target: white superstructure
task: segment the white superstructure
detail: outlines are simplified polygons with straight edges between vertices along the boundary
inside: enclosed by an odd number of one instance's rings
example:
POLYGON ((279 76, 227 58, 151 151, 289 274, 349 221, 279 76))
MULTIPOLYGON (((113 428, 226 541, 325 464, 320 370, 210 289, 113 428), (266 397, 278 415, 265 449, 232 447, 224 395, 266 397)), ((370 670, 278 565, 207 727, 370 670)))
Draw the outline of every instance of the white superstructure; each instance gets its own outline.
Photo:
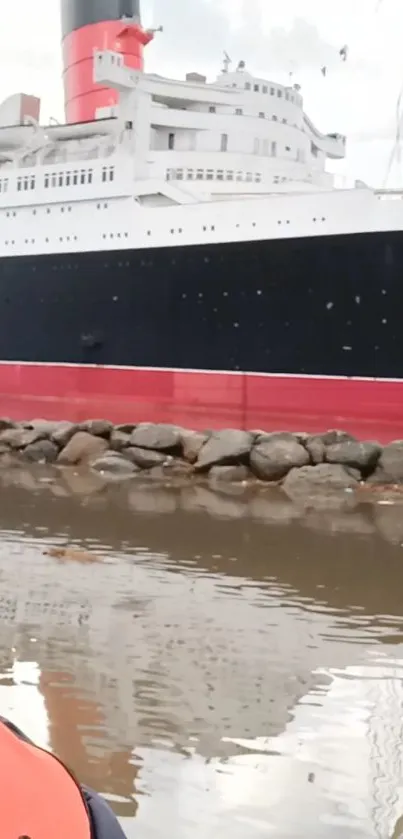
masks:
POLYGON ((346 140, 341 134, 320 134, 306 114, 298 86, 286 87, 251 76, 241 61, 236 72, 222 72, 213 85, 197 74, 189 74, 184 82, 129 70, 118 52, 104 51, 94 53, 94 79, 120 92, 119 106, 101 110, 93 122, 68 125, 52 124, 41 128, 35 116, 38 101, 32 97, 13 97, 0 107, 0 256, 92 251, 298 237, 401 229, 403 225, 402 203, 386 199, 401 198, 400 193, 377 193, 364 186, 350 190, 334 190, 332 175, 325 171, 326 158, 341 159, 345 156, 346 140), (12 118, 20 124, 6 125, 12 118))

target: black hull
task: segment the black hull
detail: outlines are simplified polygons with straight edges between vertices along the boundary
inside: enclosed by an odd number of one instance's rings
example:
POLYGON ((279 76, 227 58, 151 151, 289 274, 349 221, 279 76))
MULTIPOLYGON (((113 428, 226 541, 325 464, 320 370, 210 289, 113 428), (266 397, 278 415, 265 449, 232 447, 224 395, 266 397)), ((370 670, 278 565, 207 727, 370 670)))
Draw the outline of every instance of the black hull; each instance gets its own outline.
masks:
POLYGON ((155 249, 5 258, 0 261, 0 361, 65 363, 314 375, 403 378, 403 343, 402 318, 403 290, 403 233, 385 233, 155 249))

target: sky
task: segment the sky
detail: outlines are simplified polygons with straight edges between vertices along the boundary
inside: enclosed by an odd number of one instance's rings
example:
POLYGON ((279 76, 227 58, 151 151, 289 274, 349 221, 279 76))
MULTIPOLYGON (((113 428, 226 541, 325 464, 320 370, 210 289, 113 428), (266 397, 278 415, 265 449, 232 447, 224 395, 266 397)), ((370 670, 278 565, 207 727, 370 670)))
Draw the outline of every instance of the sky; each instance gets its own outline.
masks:
MULTIPOLYGON (((297 82, 301 85, 305 110, 321 131, 336 131, 348 135, 347 159, 330 167, 349 178, 359 178, 375 186, 383 186, 388 173, 388 186, 403 186, 403 168, 396 154, 391 168, 389 164, 396 142, 396 109, 398 96, 403 86, 403 0, 287 0, 278 3, 273 0, 142 0, 144 25, 163 26, 164 30, 147 49, 146 66, 147 71, 180 77, 190 71, 200 71, 213 80, 221 68, 225 49, 235 64, 242 58, 251 73, 282 83, 297 82), (339 49, 348 44, 348 60, 340 61, 339 49), (325 78, 320 71, 324 64, 328 68, 325 78)), ((58 0, 20 0, 1 12, 0 43, 0 100, 14 92, 21 91, 41 96, 43 121, 52 116, 61 120, 63 111, 58 0)))

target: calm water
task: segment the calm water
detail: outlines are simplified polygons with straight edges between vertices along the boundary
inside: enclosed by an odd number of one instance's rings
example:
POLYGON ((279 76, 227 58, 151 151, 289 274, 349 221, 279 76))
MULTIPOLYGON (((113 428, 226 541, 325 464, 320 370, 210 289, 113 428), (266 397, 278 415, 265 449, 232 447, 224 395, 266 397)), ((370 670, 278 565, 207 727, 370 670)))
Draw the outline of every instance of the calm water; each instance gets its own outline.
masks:
POLYGON ((234 492, 218 496, 206 488, 158 488, 133 482, 108 487, 71 472, 62 482, 50 471, 31 473, 18 469, 0 474, 0 713, 8 715, 41 744, 53 747, 75 770, 81 779, 104 793, 122 820, 129 838, 166 839, 167 831, 178 839, 285 837, 397 838, 403 828, 403 506, 386 503, 336 511, 299 511, 280 496, 245 497, 234 492), (65 543, 88 550, 87 562, 52 558, 44 550, 65 543))

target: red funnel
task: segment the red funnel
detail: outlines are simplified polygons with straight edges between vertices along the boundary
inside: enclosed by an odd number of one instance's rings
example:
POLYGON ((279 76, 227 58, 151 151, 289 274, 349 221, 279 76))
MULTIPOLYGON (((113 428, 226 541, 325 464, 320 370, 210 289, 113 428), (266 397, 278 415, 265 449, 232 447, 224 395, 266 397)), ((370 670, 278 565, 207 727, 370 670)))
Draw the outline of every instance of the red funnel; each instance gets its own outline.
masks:
POLYGON ((65 115, 68 123, 95 120, 97 109, 113 106, 117 100, 117 92, 93 83, 93 58, 94 50, 110 49, 120 52, 124 57, 125 64, 134 69, 143 70, 143 48, 152 38, 152 34, 142 28, 140 20, 139 0, 61 0, 63 51, 63 65, 65 104, 65 115))

